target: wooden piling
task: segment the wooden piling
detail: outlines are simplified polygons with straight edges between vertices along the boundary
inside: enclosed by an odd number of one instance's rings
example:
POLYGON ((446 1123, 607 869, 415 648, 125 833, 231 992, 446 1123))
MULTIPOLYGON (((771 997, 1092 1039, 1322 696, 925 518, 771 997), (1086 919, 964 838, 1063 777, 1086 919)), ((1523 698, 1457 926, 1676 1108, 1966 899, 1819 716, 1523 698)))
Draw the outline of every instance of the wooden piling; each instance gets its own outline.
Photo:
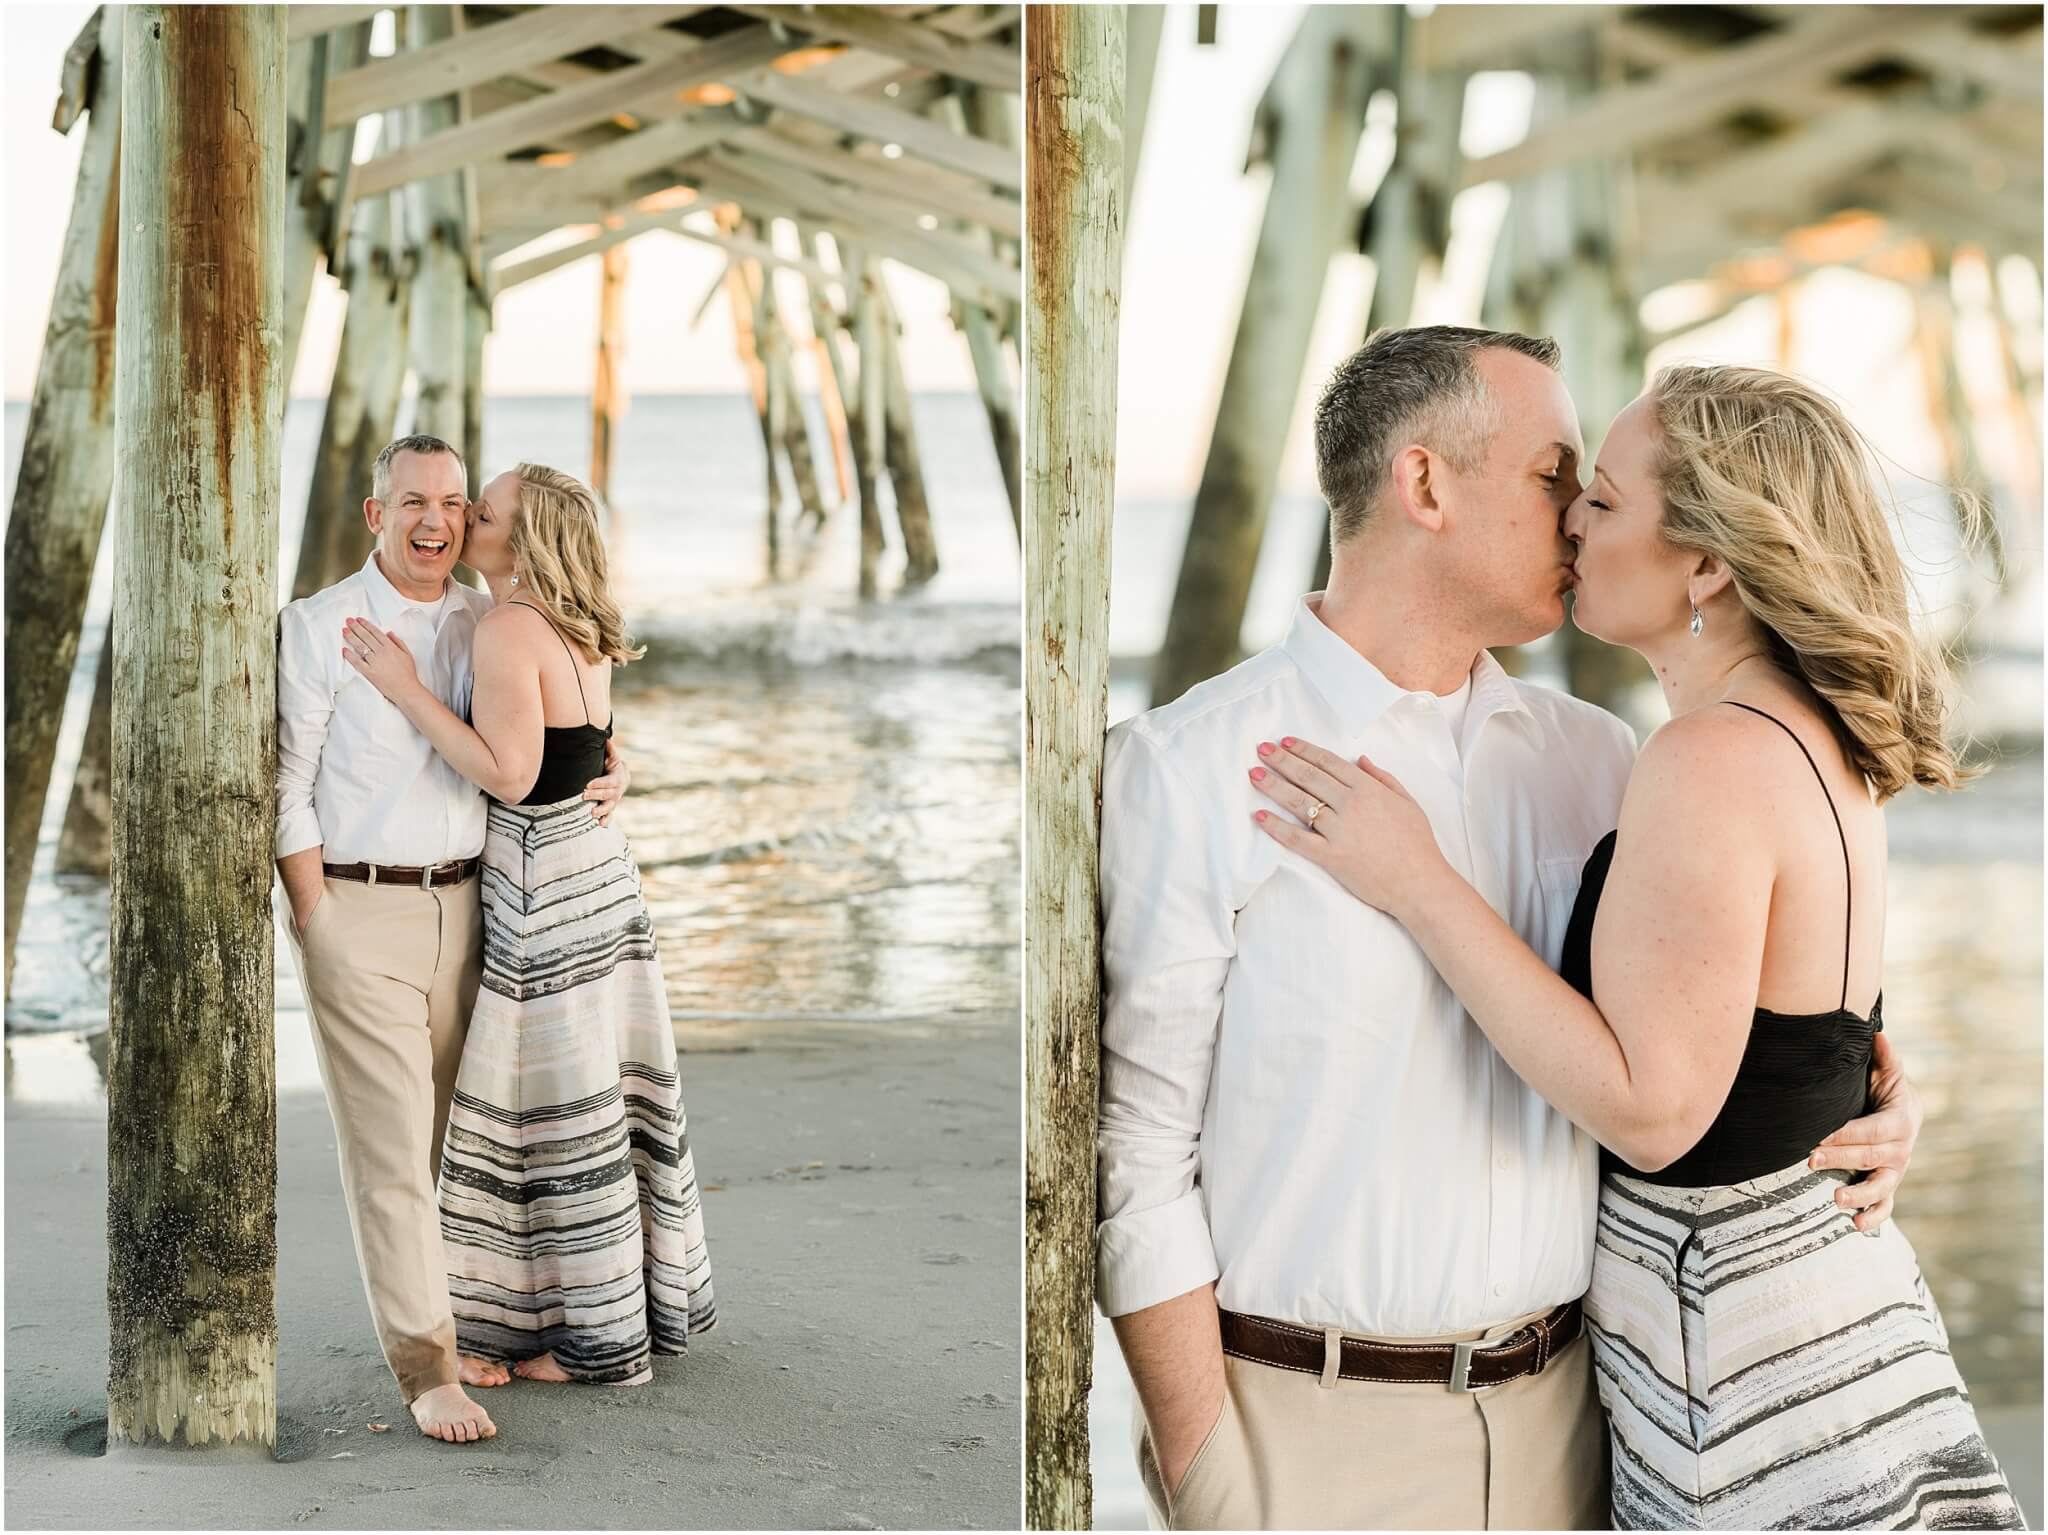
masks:
MULTIPOLYGON (((739 358, 747 375, 762 438, 766 484, 765 552, 768 579, 776 579, 780 571, 780 513, 782 497, 777 458, 777 443, 771 409, 771 384, 756 336, 754 300, 741 257, 729 259, 722 279, 729 302, 739 358)), ((716 221, 723 232, 729 235, 739 230, 738 208, 728 205, 717 210, 716 221)))
MULTIPOLYGON (((1016 392, 1009 358, 1003 347, 1003 322, 989 306, 956 293, 953 304, 953 322, 966 339, 979 393, 990 425, 991 436, 1017 536, 1022 537, 1022 470, 1016 392)), ((1017 138, 1007 109, 973 86, 963 86, 933 104, 931 114, 957 132, 969 132, 971 116, 996 142, 1014 145, 1017 138)), ((963 222, 958 228, 962 237, 993 255, 1011 259, 987 227, 963 222)))
POLYGON ((89 115, 5 538, 5 985, 10 992, 16 944, 87 598, 102 536, 113 474, 123 6, 103 6, 73 49, 89 46, 85 99, 67 100, 60 113, 89 115))
MULTIPOLYGON (((841 338, 846 325, 846 315, 835 305, 824 284, 812 280, 808 285, 814 337, 825 364, 820 370, 821 388, 828 378, 839 404, 847 451, 857 486, 865 485, 875 470, 864 465, 865 437, 859 421, 858 377, 848 368, 841 338)), ((815 263, 822 268, 827 264, 824 236, 812 231, 809 242, 815 263)), ((855 304, 852 279, 842 276, 840 286, 849 309, 855 304)), ((866 491, 856 489, 863 505, 869 497, 866 491)), ((847 492, 842 480, 842 498, 847 492)))
MULTIPOLYGON (((1366 211, 1362 235, 1375 272, 1364 333, 1368 336, 1383 328, 1411 324, 1423 274, 1440 270, 1447 249, 1451 206, 1458 187, 1461 161, 1459 144, 1466 80, 1462 71, 1426 71, 1422 65, 1418 23, 1398 9, 1391 16, 1396 46, 1396 140, 1394 156, 1366 211)), ((1310 590, 1326 589, 1331 570, 1332 556, 1326 509, 1310 590)))
MULTIPOLYGON (((470 270, 465 171, 452 171, 409 183, 401 193, 406 197, 406 236, 413 258, 409 339, 417 396, 411 429, 457 445, 464 440, 465 336, 470 270)), ((405 8, 406 46, 416 50, 453 39, 462 29, 460 5, 412 5, 405 8)), ((408 142, 416 143, 459 126, 464 116, 461 97, 452 94, 416 103, 406 109, 408 142)))
POLYGON ((898 321, 879 268, 872 270, 879 318, 877 332, 885 393, 884 454, 893 487, 898 526, 906 558, 903 588, 911 590, 929 583, 938 574, 939 564, 907 381, 902 365, 898 321))
POLYGON ((1107 707, 1107 643, 1124 179, 1121 167, 1125 32, 1119 8, 1041 5, 1025 9, 1029 240, 1025 256, 1027 475, 1033 516, 1024 529, 1026 802, 1025 980, 1026 1014, 1026 1529, 1090 1528, 1087 1402, 1091 1379, 1099 1008, 1099 895, 1097 869, 1102 746, 1107 707))
POLYGON ((284 377, 289 391, 314 280, 322 258, 338 256, 340 189, 349 172, 355 136, 355 119, 330 121, 322 132, 327 83, 368 61, 372 23, 365 21, 326 32, 290 47, 288 54, 288 172, 284 272, 285 288, 284 377))
MULTIPOLYGON (((826 513, 818 483, 807 421, 792 361, 789 333, 781 314, 772 269, 761 263, 750 263, 748 271, 750 285, 756 297, 756 325, 771 394, 771 430, 784 455, 798 498, 803 527, 812 535, 824 524, 826 513)), ((770 235, 764 226, 755 235, 766 245, 770 235)))
POLYGON ((112 625, 102 641, 84 736, 54 859, 56 872, 106 877, 110 870, 111 842, 111 710, 113 663, 112 625))
POLYGON ((1387 7, 1309 7, 1261 102, 1254 130, 1254 159, 1271 158, 1272 178, 1161 652, 1154 672, 1153 702, 1164 703, 1237 661, 1242 621, 1284 446, 1300 392, 1307 348, 1330 257, 1338 247, 1350 205, 1346 191, 1371 90, 1389 62, 1391 15, 1387 7))
POLYGON ((974 304, 963 304, 961 317, 979 392, 986 414, 1015 529, 1022 537, 1022 469, 1018 411, 1009 358, 1004 350, 996 321, 986 309, 974 304))
POLYGON ((465 314, 465 394, 463 452, 469 470, 471 495, 480 494, 483 478, 483 418, 484 396, 483 356, 485 340, 492 328, 492 308, 477 288, 472 285, 465 314))
POLYGON ((134 6, 125 29, 117 393, 113 833, 108 1137, 109 1446, 276 1446, 274 958, 271 893, 275 814, 275 572, 282 407, 285 7, 134 6))
POLYGON ((881 351, 881 316, 874 289, 880 279, 873 258, 851 251, 843 254, 850 288, 858 362, 859 407, 856 418, 861 443, 856 455, 860 497, 860 528, 857 591, 863 599, 877 596, 879 561, 884 548, 883 522, 879 500, 879 484, 885 461, 886 400, 885 367, 881 351))
POLYGON ((323 418, 292 589, 295 600, 325 588, 360 566, 373 542, 361 507, 371 492, 374 459, 393 437, 406 362, 411 306, 409 284, 391 234, 392 194, 382 194, 356 206, 344 284, 349 301, 323 418))
POLYGON ((597 352, 593 383, 591 487, 606 510, 608 537, 620 531, 619 514, 612 500, 612 464, 618 424, 625 411, 625 387, 621 372, 624 344, 624 293, 627 274, 627 248, 622 243, 601 253, 597 352))

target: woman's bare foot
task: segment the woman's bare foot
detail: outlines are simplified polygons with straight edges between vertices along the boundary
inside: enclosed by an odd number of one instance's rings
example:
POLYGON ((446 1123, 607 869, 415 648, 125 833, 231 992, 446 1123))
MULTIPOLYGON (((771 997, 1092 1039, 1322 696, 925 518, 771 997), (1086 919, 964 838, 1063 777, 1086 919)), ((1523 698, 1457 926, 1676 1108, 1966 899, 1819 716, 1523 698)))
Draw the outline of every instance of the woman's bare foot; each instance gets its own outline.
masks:
POLYGON ((630 1387, 648 1384, 652 1379, 651 1365, 629 1379, 608 1383, 613 1386, 620 1387, 630 1387))
POLYGON ((458 1356, 458 1370, 460 1382, 465 1385, 482 1388, 490 1388, 508 1384, 511 1377, 510 1371, 504 1364, 474 1356, 463 1354, 458 1356))
POLYGON ((411 1402, 410 1410, 422 1434, 450 1443, 467 1443, 494 1437, 496 1429, 488 1414, 467 1397, 459 1383, 450 1383, 427 1390, 411 1402))
POLYGON ((525 1379, 547 1382, 566 1383, 572 1379, 561 1367, 549 1351, 533 1358, 519 1361, 512 1366, 513 1373, 525 1379))

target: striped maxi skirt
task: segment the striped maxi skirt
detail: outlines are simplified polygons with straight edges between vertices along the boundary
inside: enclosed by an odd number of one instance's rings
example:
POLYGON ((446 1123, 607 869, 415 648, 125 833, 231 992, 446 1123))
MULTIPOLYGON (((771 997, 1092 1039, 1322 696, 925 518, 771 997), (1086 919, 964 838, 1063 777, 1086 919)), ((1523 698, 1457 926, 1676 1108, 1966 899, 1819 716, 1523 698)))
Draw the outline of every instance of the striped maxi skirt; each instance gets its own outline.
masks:
POLYGON ((1862 1234, 1832 1196, 1850 1174, 1800 1165, 1725 1188, 1669 1188, 1610 1173, 1603 1181, 1588 1315, 1599 1394, 1610 1424, 1613 1520, 1620 1529, 2020 1529, 2023 1518, 1982 1434, 1910 1244, 1893 1223, 1862 1234))
POLYGON ((439 1185, 441 1225, 459 1346, 463 1352, 502 1362, 550 1353, 573 1380, 597 1383, 629 1381, 646 1370, 652 1353, 685 1353, 688 1336, 713 1326, 715 1310, 698 1186, 687 1134, 669 1009, 640 879, 621 830, 599 826, 578 798, 546 806, 489 805, 481 884, 485 964, 449 1114, 439 1185))

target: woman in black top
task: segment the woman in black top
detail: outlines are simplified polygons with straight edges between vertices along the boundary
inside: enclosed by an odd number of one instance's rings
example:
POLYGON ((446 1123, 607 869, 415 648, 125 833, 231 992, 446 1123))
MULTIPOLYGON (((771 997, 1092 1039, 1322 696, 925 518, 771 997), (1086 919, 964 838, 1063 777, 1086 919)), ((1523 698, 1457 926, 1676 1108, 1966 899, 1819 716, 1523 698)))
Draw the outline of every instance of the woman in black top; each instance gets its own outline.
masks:
POLYGON ((484 972, 458 1073, 440 1170, 441 1220, 449 1288, 467 1379, 501 1384, 505 1365, 524 1379, 634 1385, 650 1379, 652 1355, 684 1353, 687 1338, 716 1320, 699 1193, 686 1126, 665 987, 638 872, 621 831, 596 820, 582 797, 611 737, 610 670, 645 653, 628 645, 609 581, 595 498, 579 481, 544 466, 525 464, 493 480, 469 510, 462 557, 489 583, 496 605, 477 625, 470 719, 459 718, 418 684, 412 658, 395 636, 355 619, 344 630, 351 660, 454 766, 491 795, 482 865, 484 972))
POLYGON ((1590 859, 1556 975, 1446 862, 1421 811, 1388 773, 1301 742, 1261 743, 1255 783, 1296 820, 1259 812, 1263 827, 1406 926, 1505 1061, 1606 1148, 1595 1262, 1586 1311, 1611 1432, 1613 1513, 1621 1528, 2019 1527, 2018 1509, 1982 1438, 1909 1243, 1882 1215, 1895 1174, 1860 1190, 1808 1162, 1810 1150, 1861 1112, 1879 1030, 1886 852, 1882 802, 1909 785, 1953 789, 1967 776, 1945 741, 1949 679, 1938 653, 1912 633, 1905 579, 1862 440, 1833 403, 1800 381, 1758 369, 1670 368, 1612 424, 1592 484, 1568 507, 1562 530, 1576 548, 1574 621, 1588 633, 1642 653, 1661 682, 1672 717, 1642 748, 1615 830, 1590 859))

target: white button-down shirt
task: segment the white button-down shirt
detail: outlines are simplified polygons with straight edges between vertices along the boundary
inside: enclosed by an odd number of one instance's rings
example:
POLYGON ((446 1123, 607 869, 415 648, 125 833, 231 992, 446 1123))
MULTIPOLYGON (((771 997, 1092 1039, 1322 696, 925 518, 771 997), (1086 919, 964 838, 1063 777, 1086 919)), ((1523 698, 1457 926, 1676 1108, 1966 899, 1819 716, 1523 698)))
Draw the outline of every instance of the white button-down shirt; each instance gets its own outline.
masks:
POLYGON ((1167 705, 1115 727, 1106 745, 1101 860, 1106 990, 1102 1033, 1098 1301, 1109 1316, 1140 1310, 1215 1280, 1224 1309, 1391 1338, 1482 1328, 1583 1295, 1591 1277, 1598 1147, 1509 1070, 1403 928, 1255 827, 1253 810, 1271 805, 1247 780, 1258 742, 1291 734, 1389 769, 1424 808, 1447 859, 1548 963, 1556 964, 1586 857, 1616 821, 1636 742, 1616 717, 1554 690, 1513 680, 1485 653, 1475 663, 1459 741, 1432 695, 1402 691, 1320 621, 1313 596, 1299 606, 1284 642, 1167 705))
POLYGON ((412 652, 422 681, 450 710, 463 715, 469 706, 475 623, 491 607, 490 597, 449 580, 440 600, 427 604, 405 597, 385 578, 373 554, 359 571, 326 589, 285 606, 280 618, 277 857, 321 845, 325 862, 421 866, 480 854, 485 839, 486 803, 482 791, 447 764, 402 713, 342 657, 342 623, 358 615, 400 635, 412 652))

